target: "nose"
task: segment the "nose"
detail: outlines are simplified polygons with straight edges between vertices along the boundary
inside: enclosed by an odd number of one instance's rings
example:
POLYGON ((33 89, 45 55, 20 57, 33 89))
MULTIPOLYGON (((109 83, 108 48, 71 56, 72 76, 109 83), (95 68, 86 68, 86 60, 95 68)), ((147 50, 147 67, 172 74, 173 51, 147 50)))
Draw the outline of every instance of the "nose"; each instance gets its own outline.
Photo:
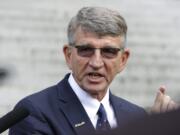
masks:
POLYGON ((104 62, 102 57, 101 54, 100 49, 96 49, 95 48, 94 53, 91 57, 89 61, 89 64, 92 68, 97 69, 98 69, 104 66, 104 62))

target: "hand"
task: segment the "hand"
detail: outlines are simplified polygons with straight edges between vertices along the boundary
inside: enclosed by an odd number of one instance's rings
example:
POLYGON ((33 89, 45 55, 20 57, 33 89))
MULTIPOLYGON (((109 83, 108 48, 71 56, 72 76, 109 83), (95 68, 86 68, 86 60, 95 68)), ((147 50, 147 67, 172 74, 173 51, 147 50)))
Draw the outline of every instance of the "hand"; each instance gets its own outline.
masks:
POLYGON ((179 105, 173 101, 170 97, 171 96, 169 96, 165 94, 166 88, 165 86, 160 86, 159 91, 158 91, 155 99, 154 104, 151 109, 151 113, 163 113, 169 111, 175 110, 175 109, 179 108, 179 105))

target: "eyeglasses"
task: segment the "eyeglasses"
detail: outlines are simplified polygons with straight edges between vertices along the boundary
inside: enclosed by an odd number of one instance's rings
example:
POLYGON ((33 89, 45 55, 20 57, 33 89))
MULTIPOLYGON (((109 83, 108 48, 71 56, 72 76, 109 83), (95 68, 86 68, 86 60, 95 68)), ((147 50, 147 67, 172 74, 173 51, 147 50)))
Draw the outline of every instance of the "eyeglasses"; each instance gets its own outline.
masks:
POLYGON ((119 51, 123 51, 125 49, 123 48, 107 47, 99 48, 95 48, 90 46, 84 45, 74 45, 73 48, 74 46, 77 50, 78 55, 82 57, 91 57, 94 53, 95 50, 98 49, 100 50, 102 56, 105 58, 111 59, 116 57, 117 56, 119 51))

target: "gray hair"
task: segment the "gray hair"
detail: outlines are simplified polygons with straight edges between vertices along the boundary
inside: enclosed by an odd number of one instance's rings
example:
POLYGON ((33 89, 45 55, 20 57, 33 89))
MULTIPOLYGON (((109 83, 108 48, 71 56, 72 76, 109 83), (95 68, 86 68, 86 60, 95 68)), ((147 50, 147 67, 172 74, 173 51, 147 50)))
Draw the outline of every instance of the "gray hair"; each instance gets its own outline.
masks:
POLYGON ((96 34, 99 36, 107 36, 105 35, 114 36, 123 36, 125 40, 126 38, 127 30, 127 26, 125 21, 123 17, 116 11, 101 7, 83 7, 77 14, 77 15, 72 18, 68 26, 68 40, 70 45, 74 43, 75 42, 74 35, 76 31, 80 26, 82 30, 86 32, 91 32, 96 34))

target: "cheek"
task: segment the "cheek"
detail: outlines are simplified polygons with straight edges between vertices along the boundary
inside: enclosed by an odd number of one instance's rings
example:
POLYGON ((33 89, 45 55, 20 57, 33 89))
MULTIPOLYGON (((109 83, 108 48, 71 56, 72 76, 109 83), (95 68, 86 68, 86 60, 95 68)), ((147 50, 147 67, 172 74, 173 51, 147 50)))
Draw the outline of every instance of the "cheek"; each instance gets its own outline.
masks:
POLYGON ((114 76, 120 72, 120 68, 119 64, 114 64, 112 68, 114 69, 112 71, 114 76))
POLYGON ((122 59, 123 58, 119 56, 113 63, 114 71, 115 73, 116 71, 116 74, 122 71, 122 70, 124 66, 122 59))
POLYGON ((106 63, 106 68, 107 76, 111 77, 108 79, 113 79, 118 72, 119 74, 120 65, 119 67, 120 64, 115 61, 110 62, 112 63, 106 63))
POLYGON ((88 64, 87 60, 86 60, 79 58, 75 58, 77 59, 73 59, 72 62, 72 71, 76 73, 77 74, 82 74, 85 70, 87 66, 87 62, 88 64))
POLYGON ((118 62, 116 65, 116 71, 117 73, 121 72, 121 64, 118 62))

